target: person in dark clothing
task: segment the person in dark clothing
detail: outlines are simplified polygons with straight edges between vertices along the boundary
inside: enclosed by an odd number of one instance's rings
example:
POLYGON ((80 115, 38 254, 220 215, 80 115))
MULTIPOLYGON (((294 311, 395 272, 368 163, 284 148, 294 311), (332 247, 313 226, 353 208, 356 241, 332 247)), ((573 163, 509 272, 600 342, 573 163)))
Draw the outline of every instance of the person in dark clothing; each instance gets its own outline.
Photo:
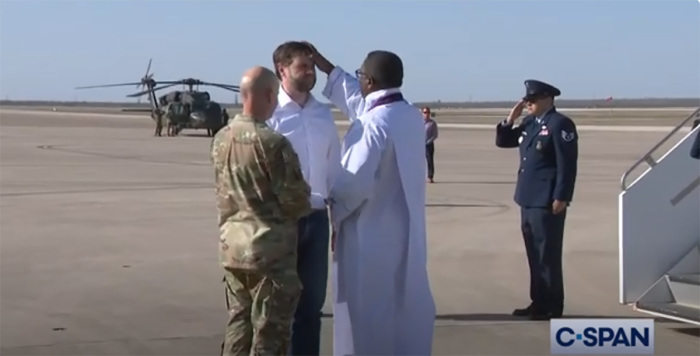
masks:
POLYGON ((425 123, 426 137, 426 155, 428 174, 428 180, 430 183, 434 183, 434 142, 438 136, 438 127, 436 121, 431 118, 435 116, 427 106, 422 109, 422 111, 425 123))

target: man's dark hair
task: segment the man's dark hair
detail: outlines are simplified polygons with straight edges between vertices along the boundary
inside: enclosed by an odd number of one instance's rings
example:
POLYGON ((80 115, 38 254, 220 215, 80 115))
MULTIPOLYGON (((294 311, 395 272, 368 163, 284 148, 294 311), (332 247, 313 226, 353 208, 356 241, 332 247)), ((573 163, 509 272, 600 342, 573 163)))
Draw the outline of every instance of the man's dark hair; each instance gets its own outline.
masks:
POLYGON ((275 69, 275 73, 280 80, 281 78, 278 68, 279 65, 286 66, 290 65, 295 57, 302 55, 311 55, 312 53, 311 49, 305 44, 301 42, 297 41, 288 41, 278 46, 273 53, 273 62, 275 69))
POLYGON ((401 87, 403 80, 403 64, 398 55, 388 51, 377 50, 369 53, 364 62, 364 66, 365 74, 374 79, 377 86, 382 89, 386 88, 401 87))

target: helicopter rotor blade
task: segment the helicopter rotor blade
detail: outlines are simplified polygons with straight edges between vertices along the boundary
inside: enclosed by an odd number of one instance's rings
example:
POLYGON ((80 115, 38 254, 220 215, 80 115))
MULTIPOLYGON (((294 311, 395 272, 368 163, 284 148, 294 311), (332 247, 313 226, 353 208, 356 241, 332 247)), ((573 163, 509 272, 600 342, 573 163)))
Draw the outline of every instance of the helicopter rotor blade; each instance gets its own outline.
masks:
POLYGON ((159 85, 166 84, 170 85, 168 84, 182 84, 181 81, 158 81, 157 84, 159 85))
POLYGON ((235 92, 238 93, 240 92, 240 88, 237 86, 230 85, 216 84, 209 84, 207 85, 212 86, 235 92))
MULTIPOLYGON (((149 93, 152 90, 145 90, 140 92, 128 95, 126 96, 129 97, 139 97, 149 93)), ((166 85, 156 88, 153 88, 153 92, 168 88, 174 86, 178 84, 176 83, 172 84, 166 85)))
POLYGON ((240 87, 235 85, 226 84, 220 83, 205 82, 194 79, 187 79, 187 81, 193 82, 197 85, 213 86, 216 87, 235 92, 240 92, 240 87))
POLYGON ((148 78, 148 77, 150 70, 152 62, 152 58, 150 58, 148 64, 146 72, 144 76, 144 78, 148 78))
POLYGON ((217 86, 232 87, 237 87, 239 86, 233 85, 220 83, 204 82, 200 82, 201 85, 217 86))
POLYGON ((74 89, 81 89, 100 88, 114 87, 123 86, 129 86, 138 85, 142 83, 140 82, 131 82, 129 83, 110 84, 104 85, 99 85, 89 86, 77 87, 74 89))

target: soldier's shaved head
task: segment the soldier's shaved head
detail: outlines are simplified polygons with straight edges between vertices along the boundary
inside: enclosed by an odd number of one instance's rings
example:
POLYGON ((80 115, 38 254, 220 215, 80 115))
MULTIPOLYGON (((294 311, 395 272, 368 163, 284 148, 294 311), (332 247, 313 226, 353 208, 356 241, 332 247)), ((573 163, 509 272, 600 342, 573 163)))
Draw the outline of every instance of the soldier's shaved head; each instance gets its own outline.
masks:
POLYGON ((277 106, 277 97, 279 89, 279 82, 275 73, 270 69, 260 66, 256 66, 247 70, 242 77, 240 84, 240 92, 243 103, 242 114, 251 116, 259 121, 265 121, 270 118, 277 106))

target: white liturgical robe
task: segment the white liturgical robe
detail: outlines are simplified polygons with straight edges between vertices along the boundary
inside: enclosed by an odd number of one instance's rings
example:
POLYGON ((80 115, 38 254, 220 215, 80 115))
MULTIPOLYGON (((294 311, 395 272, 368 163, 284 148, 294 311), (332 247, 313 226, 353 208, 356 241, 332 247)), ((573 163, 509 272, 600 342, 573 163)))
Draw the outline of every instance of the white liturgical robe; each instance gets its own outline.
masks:
POLYGON ((382 97, 400 92, 398 88, 374 92, 362 98, 357 80, 337 66, 330 74, 323 94, 352 121, 342 143, 342 170, 330 191, 332 221, 338 230, 335 250, 333 255, 334 355, 431 355, 435 313, 435 306, 428 279, 425 206, 426 194, 425 139, 424 124, 419 110, 406 101, 398 101, 370 108, 382 97))

